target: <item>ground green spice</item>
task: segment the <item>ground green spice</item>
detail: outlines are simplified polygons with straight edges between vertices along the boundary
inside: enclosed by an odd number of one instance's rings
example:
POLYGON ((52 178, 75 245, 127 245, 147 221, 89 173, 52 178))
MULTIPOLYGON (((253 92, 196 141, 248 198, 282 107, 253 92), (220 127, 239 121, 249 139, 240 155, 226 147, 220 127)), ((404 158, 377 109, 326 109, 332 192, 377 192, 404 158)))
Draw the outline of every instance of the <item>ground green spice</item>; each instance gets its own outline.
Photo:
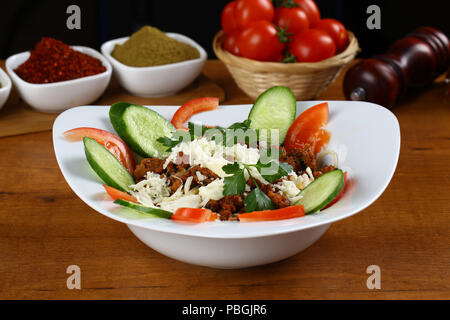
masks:
POLYGON ((163 65, 173 63, 199 58, 200 55, 197 49, 185 43, 181 42, 169 37, 163 32, 155 27, 145 26, 133 34, 126 42, 121 45, 116 45, 111 55, 119 61, 126 65, 136 67, 143 67, 163 65))

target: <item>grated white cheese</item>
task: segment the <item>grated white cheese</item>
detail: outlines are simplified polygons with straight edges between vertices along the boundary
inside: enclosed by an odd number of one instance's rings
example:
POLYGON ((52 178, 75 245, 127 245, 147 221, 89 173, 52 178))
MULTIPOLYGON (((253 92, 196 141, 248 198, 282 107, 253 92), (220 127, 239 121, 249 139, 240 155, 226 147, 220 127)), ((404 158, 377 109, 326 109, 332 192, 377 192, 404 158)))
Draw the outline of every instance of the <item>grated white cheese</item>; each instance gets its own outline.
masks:
POLYGON ((293 181, 283 178, 281 182, 277 184, 278 187, 281 191, 288 199, 291 205, 292 204, 296 203, 300 198, 301 200, 302 196, 298 194, 302 191, 296 186, 296 185, 293 181))
POLYGON ((153 207, 157 204, 161 202, 164 198, 170 196, 170 189, 166 178, 152 172, 148 172, 146 175, 146 179, 136 184, 130 186, 131 194, 136 197, 139 202, 146 206, 153 207))
POLYGON ((238 144, 228 147, 225 148, 225 158, 229 157, 235 161, 247 164, 256 164, 258 161, 260 157, 260 150, 256 148, 251 148, 244 144, 238 144))
POLYGON ((177 198, 171 198, 173 197, 166 198, 159 204, 161 209, 169 211, 174 212, 179 208, 185 208, 183 207, 194 208, 200 208, 201 199, 199 195, 194 194, 190 194, 188 195, 182 195, 181 197, 177 198))
POLYGON ((207 204, 209 200, 218 200, 222 198, 223 196, 223 192, 224 180, 222 179, 217 179, 205 186, 199 188, 198 192, 202 200, 201 202, 201 206, 203 207, 207 204))
POLYGON ((314 181, 314 177, 312 172, 310 168, 308 166, 306 169, 306 173, 307 173, 309 177, 311 182, 314 181))
MULTIPOLYGON (((269 182, 263 178, 259 171, 254 167, 249 167, 249 169, 253 178, 264 184, 269 184, 269 182)), ((245 181, 246 180, 247 182, 250 178, 250 176, 248 173, 246 169, 244 172, 245 181)))
MULTIPOLYGON (((187 162, 192 166, 198 165, 209 169, 220 177, 207 185, 190 190, 193 182, 192 175, 170 196, 169 180, 165 176, 161 176, 152 172, 148 172, 144 180, 134 185, 130 185, 132 195, 143 205, 151 207, 156 207, 173 212, 182 207, 200 208, 205 206, 210 200, 220 200, 223 196, 224 178, 228 175, 221 169, 224 165, 235 162, 250 164, 256 164, 261 156, 259 148, 250 148, 244 144, 239 144, 229 147, 225 147, 205 138, 201 138, 191 141, 183 142, 173 148, 164 164, 165 169, 170 162, 180 163, 179 153, 184 152, 181 160, 187 162)), ((301 198, 298 194, 315 179, 309 166, 305 173, 299 176, 294 172, 290 173, 287 177, 283 177, 277 185, 281 192, 286 195, 292 205, 301 198)), ((264 184, 269 184, 254 166, 249 168, 253 177, 264 184)), ((205 176, 199 172, 195 172, 199 181, 206 180, 205 176)), ((245 169, 244 173, 246 181, 251 178, 245 169)), ((249 192, 250 188, 247 184, 245 191, 249 192)))
POLYGON ((198 208, 200 207, 200 202, 201 200, 199 195, 192 192, 194 191, 183 192, 187 189, 182 185, 169 197, 164 198, 159 204, 160 208, 168 211, 175 212, 179 208, 185 207, 198 208))
POLYGON ((289 177, 285 177, 282 179, 287 179, 295 183, 295 185, 299 190, 303 190, 307 186, 314 180, 311 169, 309 167, 305 170, 307 171, 301 175, 297 175, 295 172, 291 172, 288 176, 289 177))
POLYGON ((190 176, 186 179, 185 185, 184 183, 184 194, 187 194, 190 190, 191 185, 193 180, 193 178, 194 177, 190 176))
MULTIPOLYGON (((182 152, 189 165, 193 166, 198 165, 209 169, 222 178, 228 175, 221 169, 224 165, 235 162, 239 162, 249 164, 256 164, 260 157, 260 150, 256 148, 251 148, 244 144, 238 144, 228 147, 218 144, 214 141, 206 138, 199 138, 192 141, 183 142, 174 147, 164 163, 163 167, 166 168, 169 163, 179 161, 179 153, 182 152)), ((252 175, 254 172, 254 177, 264 183, 267 183, 256 170, 252 170, 252 175)), ((247 175, 245 179, 249 179, 247 175)))
POLYGON ((196 171, 196 175, 198 179, 198 181, 202 181, 206 179, 206 176, 205 176, 201 173, 198 171, 196 171))

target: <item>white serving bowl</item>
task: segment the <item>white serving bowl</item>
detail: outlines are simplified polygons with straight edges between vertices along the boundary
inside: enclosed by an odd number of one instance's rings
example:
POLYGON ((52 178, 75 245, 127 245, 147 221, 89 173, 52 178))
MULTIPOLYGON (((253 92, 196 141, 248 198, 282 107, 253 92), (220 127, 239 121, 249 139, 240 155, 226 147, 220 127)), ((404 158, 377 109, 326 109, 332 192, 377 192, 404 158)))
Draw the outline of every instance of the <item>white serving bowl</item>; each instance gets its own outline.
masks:
MULTIPOLYGON (((364 209, 376 200, 386 188, 394 173, 399 155, 400 143, 400 131, 397 119, 389 110, 371 103, 347 101, 329 101, 330 119, 327 128, 331 133, 328 149, 336 151, 339 157, 339 167, 348 173, 349 182, 342 197, 337 203, 321 212, 303 217, 285 220, 265 222, 224 222, 218 221, 199 224, 184 224, 165 219, 153 218, 115 205, 105 192, 100 181, 86 161, 82 143, 72 143, 65 140, 62 133, 69 129, 85 126, 113 131, 108 118, 109 107, 101 108, 93 106, 74 108, 59 115, 53 125, 53 140, 56 157, 62 173, 72 190, 90 207, 108 217, 127 224, 131 231, 143 242, 154 249, 172 258, 193 264, 219 268, 240 268, 266 264, 287 258, 303 250, 319 239, 332 223, 351 216, 364 209)), ((244 121, 252 105, 239 106, 221 106, 215 111, 195 115, 191 120, 205 124, 227 126, 237 121, 244 121)), ((171 118, 178 107, 166 106, 150 107, 167 118, 171 118)), ((297 102, 298 114, 310 106, 315 105, 319 101, 297 102)), ((69 211, 66 219, 70 219, 69 211)))
POLYGON ((57 113, 72 107, 92 103, 100 97, 108 86, 112 72, 112 67, 105 57, 97 51, 88 47, 80 46, 72 46, 73 49, 89 55, 100 60, 107 71, 102 73, 72 80, 43 84, 36 84, 24 81, 15 73, 15 69, 29 58, 30 52, 25 52, 13 55, 6 60, 6 65, 7 71, 11 78, 22 99, 29 105, 38 111, 52 113, 57 113))
POLYGON ((193 40, 183 35, 175 33, 166 33, 166 35, 181 42, 187 43, 198 50, 200 54, 200 58, 170 64, 148 67, 131 67, 124 64, 115 59, 111 54, 116 44, 122 44, 130 38, 126 37, 108 41, 102 45, 101 50, 113 66, 114 72, 121 86, 135 96, 144 97, 156 97, 169 96, 174 94, 192 83, 202 70, 208 55, 201 46, 193 40))
POLYGON ((0 85, 1 83, 0 92, 0 109, 3 107, 7 100, 9 96, 11 89, 11 81, 7 74, 2 70, 4 69, 0 68, 0 85))

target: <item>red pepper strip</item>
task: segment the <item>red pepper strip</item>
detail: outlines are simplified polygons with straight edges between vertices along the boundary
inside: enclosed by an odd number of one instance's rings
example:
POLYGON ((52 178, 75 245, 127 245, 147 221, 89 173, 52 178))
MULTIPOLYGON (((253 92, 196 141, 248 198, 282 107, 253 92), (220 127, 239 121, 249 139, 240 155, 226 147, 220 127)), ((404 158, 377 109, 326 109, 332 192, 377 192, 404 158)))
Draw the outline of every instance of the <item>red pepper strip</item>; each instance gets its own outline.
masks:
POLYGON ((305 213, 303 205, 296 205, 274 210, 255 211, 247 213, 243 213, 238 215, 240 221, 243 222, 268 221, 277 220, 291 219, 292 218, 301 217, 305 215, 305 213))
POLYGON ((198 208, 178 208, 175 212, 171 217, 171 219, 179 221, 183 221, 196 223, 200 223, 208 221, 213 221, 217 218, 217 214, 213 213, 212 211, 208 209, 198 208))
POLYGON ((197 98, 189 101, 182 105, 175 113, 173 117, 171 122, 173 126, 177 129, 188 130, 184 125, 193 115, 201 112, 214 110, 218 108, 219 104, 219 99, 215 97, 205 97, 201 98, 197 98))
POLYGON ((138 203, 137 199, 134 197, 130 195, 125 192, 121 191, 109 186, 105 185, 103 185, 103 186, 110 197, 114 200, 119 199, 129 201, 131 202, 138 203))
POLYGON ((91 138, 95 140, 109 150, 122 164, 132 175, 136 166, 135 161, 133 154, 131 150, 124 141, 114 134, 104 130, 94 128, 86 127, 81 127, 73 129, 63 132, 66 139, 72 142, 82 140, 84 136, 91 138))
POLYGON ((344 172, 344 185, 342 189, 335 199, 332 200, 324 209, 328 208, 338 201, 341 197, 344 191, 347 184, 347 172, 344 172))
POLYGON ((212 212, 208 221, 215 221, 217 218, 217 213, 213 212, 212 212))

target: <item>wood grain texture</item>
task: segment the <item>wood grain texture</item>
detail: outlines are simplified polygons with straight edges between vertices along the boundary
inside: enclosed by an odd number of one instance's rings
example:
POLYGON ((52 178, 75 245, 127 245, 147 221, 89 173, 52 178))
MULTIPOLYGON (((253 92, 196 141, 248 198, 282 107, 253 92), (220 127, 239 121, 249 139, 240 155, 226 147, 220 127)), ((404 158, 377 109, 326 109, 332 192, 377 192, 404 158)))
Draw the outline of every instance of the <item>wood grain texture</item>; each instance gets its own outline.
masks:
MULTIPOLYGON (((179 105, 191 99, 201 96, 211 96, 218 97, 221 102, 225 99, 225 93, 221 87, 204 75, 202 73, 193 83, 173 96, 157 98, 143 98, 134 96, 128 93, 119 85, 117 80, 113 76, 109 85, 104 94, 96 101, 91 105, 110 105, 115 102, 120 101, 124 101, 144 105, 179 105)), ((17 92, 13 88, 9 98, 4 107, 0 111, 0 137, 11 136, 21 134, 39 132, 50 130, 57 115, 39 112, 33 109, 20 99, 17 92)), ((4 63, 2 60, 0 67, 4 69, 4 63)))
MULTIPOLYGON (((0 162, 0 298, 7 299, 351 299, 450 299, 450 200, 450 170, 447 162, 450 157, 450 103, 443 99, 445 88, 441 82, 401 103, 393 110, 400 122, 402 137, 401 153, 397 170, 388 188, 374 204, 359 214, 333 224, 320 240, 300 254, 279 263, 242 270, 216 270, 177 262, 150 249, 133 236, 126 226, 96 213, 75 196, 66 183, 57 166, 49 131, 18 136, 0 138, 0 148, 3 152, 0 162), (82 290, 68 290, 66 286, 66 267, 72 264, 80 265, 82 275, 82 290), (381 290, 368 290, 366 286, 366 267, 373 264, 381 267, 381 290)), ((220 62, 215 61, 209 62, 203 73, 225 89, 227 104, 252 102, 235 85, 220 62)), ((321 99, 342 99, 340 79, 321 96, 321 99)))

